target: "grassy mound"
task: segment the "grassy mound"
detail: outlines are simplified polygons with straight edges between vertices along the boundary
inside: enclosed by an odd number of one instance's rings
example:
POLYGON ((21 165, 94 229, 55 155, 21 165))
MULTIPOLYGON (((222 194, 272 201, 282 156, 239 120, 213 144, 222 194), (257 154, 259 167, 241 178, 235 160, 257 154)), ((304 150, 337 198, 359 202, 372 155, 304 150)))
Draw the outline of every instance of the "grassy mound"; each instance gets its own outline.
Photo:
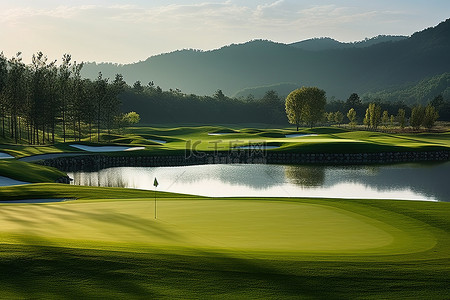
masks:
POLYGON ((57 179, 66 175, 65 173, 58 170, 54 168, 13 160, 0 160, 0 176, 3 176, 18 180, 29 182, 53 182, 57 179))

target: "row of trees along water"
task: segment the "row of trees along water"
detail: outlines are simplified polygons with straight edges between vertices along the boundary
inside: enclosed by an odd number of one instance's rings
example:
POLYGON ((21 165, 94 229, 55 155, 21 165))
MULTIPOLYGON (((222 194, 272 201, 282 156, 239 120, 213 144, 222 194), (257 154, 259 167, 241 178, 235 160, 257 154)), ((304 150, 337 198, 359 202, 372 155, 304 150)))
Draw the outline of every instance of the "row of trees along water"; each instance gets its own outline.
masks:
POLYGON ((124 122, 119 109, 120 101, 118 97, 123 91, 126 85, 121 75, 117 75, 112 82, 102 77, 101 72, 96 80, 83 79, 80 74, 83 64, 72 60, 71 55, 67 54, 63 55, 61 63, 58 65, 56 61, 49 61, 41 51, 32 56, 32 63, 27 65, 22 61, 21 52, 9 59, 0 53, 0 105, 1 133, 4 138, 8 137, 17 143, 23 142, 33 144, 55 143, 55 133, 65 142, 69 135, 75 140, 80 140, 87 134, 90 138, 93 132, 97 132, 97 141, 99 141, 101 129, 111 130, 120 121, 124 122))

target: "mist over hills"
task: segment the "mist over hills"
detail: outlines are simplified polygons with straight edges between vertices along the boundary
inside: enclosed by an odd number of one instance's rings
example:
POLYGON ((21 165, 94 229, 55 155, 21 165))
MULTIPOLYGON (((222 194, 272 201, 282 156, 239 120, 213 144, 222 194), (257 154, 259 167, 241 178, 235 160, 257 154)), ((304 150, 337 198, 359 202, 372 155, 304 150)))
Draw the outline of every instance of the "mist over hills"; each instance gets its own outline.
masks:
POLYGON ((380 36, 357 43, 341 43, 329 38, 316 39, 290 44, 285 44, 262 40, 256 40, 241 44, 234 44, 210 51, 188 50, 181 50, 151 57, 138 63, 124 65, 87 63, 83 69, 83 76, 95 79, 100 71, 107 77, 113 78, 116 73, 121 73, 130 85, 139 79, 144 85, 151 81, 163 89, 179 89, 186 94, 211 95, 220 88, 227 96, 237 95, 245 96, 242 91, 250 88, 269 86, 282 86, 286 89, 286 83, 302 86, 317 86, 325 90, 328 96, 344 99, 354 92, 361 94, 389 89, 418 81, 450 71, 450 18, 438 25, 416 33, 409 37, 380 36))

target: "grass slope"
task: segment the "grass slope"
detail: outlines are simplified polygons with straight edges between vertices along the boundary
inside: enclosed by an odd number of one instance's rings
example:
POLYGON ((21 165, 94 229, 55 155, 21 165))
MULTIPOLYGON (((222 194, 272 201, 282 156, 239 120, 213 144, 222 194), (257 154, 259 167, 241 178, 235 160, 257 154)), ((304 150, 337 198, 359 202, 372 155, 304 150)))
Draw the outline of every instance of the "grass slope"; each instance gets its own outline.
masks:
MULTIPOLYGON (((286 298, 377 299, 382 298, 445 299, 450 292, 448 284, 450 277, 450 204, 429 202, 321 199, 209 198, 166 193, 158 193, 158 220, 153 219, 154 192, 120 189, 78 187, 53 184, 33 184, 22 196, 53 192, 53 197, 80 197, 75 201, 47 204, 1 204, 0 225, 0 267, 6 276, 0 281, 0 298, 110 298, 114 297, 141 298, 216 298, 227 299, 244 298, 275 299, 286 298)), ((21 187, 0 188, 0 198, 19 190, 21 187)))
POLYGON ((40 165, 13 160, 0 160, 0 176, 3 176, 18 180, 29 182, 53 182, 60 177, 66 176, 66 174, 54 168, 40 165))

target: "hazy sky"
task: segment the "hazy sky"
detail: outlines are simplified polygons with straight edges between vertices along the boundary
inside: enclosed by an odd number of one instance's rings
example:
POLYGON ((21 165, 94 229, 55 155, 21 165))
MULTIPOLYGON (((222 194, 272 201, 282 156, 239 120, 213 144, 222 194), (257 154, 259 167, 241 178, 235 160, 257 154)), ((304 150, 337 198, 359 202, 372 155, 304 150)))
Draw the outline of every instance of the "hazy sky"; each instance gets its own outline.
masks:
POLYGON ((209 50, 233 43, 240 43, 254 39, 267 39, 283 43, 294 42, 314 37, 331 37, 341 41, 354 41, 381 34, 408 35, 428 27, 434 26, 450 17, 450 0, 377 0, 373 1, 357 0, 328 1, 324 0, 266 0, 256 1, 230 0, 226 1, 216 0, 139 1, 101 0, 38 0, 0 0, 0 49, 9 57, 21 50, 26 61, 37 51, 42 51, 52 59, 59 59, 63 53, 71 53, 73 58, 78 61, 104 61, 122 63, 135 62, 156 54, 187 48, 209 50))

